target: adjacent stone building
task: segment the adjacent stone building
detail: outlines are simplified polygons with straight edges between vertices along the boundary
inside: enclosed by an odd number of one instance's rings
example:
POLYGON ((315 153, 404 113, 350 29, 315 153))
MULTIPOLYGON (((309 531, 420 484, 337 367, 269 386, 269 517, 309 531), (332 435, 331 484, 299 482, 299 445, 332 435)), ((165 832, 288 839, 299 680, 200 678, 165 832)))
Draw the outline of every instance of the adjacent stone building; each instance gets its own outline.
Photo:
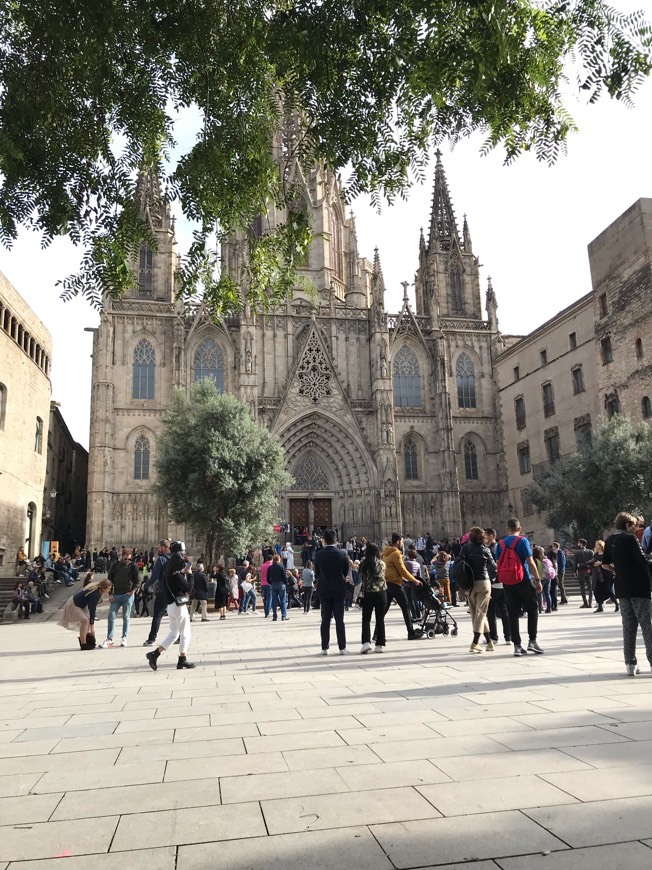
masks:
POLYGON ((52 340, 49 332, 4 275, 0 274, 0 570, 13 567, 18 548, 22 546, 30 558, 40 551, 40 540, 51 390, 50 373, 52 340))
POLYGON ((588 247, 593 289, 526 337, 505 337, 506 350, 499 355, 496 362, 511 508, 521 517, 524 531, 532 538, 547 544, 555 537, 565 539, 568 531, 547 529, 544 516, 536 512, 527 495, 531 481, 545 476, 551 466, 590 442, 592 430, 600 418, 622 413, 635 422, 652 420, 652 199, 640 199, 594 240, 588 247))
MULTIPOLYGON (((356 534, 380 541, 396 529, 453 537, 471 523, 494 523, 506 513, 507 481, 498 415, 494 356, 503 346, 498 327, 495 296, 490 285, 486 295, 487 318, 483 314, 478 263, 467 222, 459 232, 441 161, 438 155, 429 232, 419 240, 415 312, 406 298, 398 315, 385 312, 385 289, 379 253, 371 261, 358 255, 354 216, 347 216, 337 176, 323 167, 304 175, 298 164, 285 168, 311 216, 316 237, 302 272, 316 289, 312 296, 298 288, 294 298, 264 317, 248 309, 215 325, 202 307, 175 302, 174 279, 176 264, 174 229, 168 205, 154 176, 143 174, 138 185, 141 207, 157 240, 157 252, 141 249, 136 287, 121 301, 106 300, 94 342, 88 500, 88 546, 128 543, 148 547, 164 534, 191 536, 169 524, 166 509, 151 493, 157 440, 173 386, 187 388, 198 379, 212 376, 220 387, 247 402, 252 415, 280 437, 294 484, 279 494, 279 518, 291 523, 293 533, 306 527, 336 526, 342 538, 356 534)), ((246 239, 236 235, 224 246, 223 267, 245 285, 246 239)), ((260 234, 285 219, 284 212, 271 208, 253 229, 260 234)))
POLYGON ((83 546, 85 541, 88 463, 88 452, 72 436, 59 409, 59 403, 52 401, 50 405, 49 425, 47 441, 47 455, 46 472, 43 495, 42 541, 56 541, 60 552, 73 553, 77 545, 83 546))

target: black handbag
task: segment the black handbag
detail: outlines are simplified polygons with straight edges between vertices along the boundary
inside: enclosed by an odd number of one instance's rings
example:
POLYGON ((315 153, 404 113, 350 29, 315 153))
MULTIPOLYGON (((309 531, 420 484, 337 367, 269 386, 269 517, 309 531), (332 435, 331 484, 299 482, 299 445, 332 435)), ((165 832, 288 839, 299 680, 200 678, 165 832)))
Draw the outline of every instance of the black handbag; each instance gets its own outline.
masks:
POLYGON ((188 604, 190 600, 188 593, 183 592, 175 595, 172 591, 169 585, 168 579, 166 577, 166 584, 169 592, 174 598, 175 604, 178 606, 183 606, 188 604))

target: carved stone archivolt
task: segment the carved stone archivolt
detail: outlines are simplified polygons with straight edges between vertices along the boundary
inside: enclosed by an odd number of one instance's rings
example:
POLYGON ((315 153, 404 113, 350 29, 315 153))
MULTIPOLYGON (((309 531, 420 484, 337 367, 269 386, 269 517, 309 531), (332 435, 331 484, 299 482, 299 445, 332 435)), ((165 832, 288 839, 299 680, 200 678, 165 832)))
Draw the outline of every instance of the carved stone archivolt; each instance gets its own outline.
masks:
POLYGON ((321 464, 314 455, 310 454, 301 459, 293 471, 294 482, 291 489, 309 492, 320 492, 327 491, 331 488, 328 477, 321 464))

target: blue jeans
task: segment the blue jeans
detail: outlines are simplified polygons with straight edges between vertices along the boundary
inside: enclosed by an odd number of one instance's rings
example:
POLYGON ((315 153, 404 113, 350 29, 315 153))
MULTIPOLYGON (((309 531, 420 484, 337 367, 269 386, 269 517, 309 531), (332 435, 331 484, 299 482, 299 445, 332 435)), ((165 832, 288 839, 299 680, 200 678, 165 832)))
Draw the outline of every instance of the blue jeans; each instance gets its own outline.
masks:
POLYGON ((253 588, 244 596, 242 606, 242 610, 246 613, 248 609, 250 604, 252 604, 252 610, 255 611, 257 604, 257 596, 255 591, 253 588))
POLYGON ((286 608, 287 604, 287 591, 285 583, 271 583, 272 595, 272 601, 273 619, 277 620, 277 606, 280 606, 282 618, 285 619, 287 614, 286 608))
POLYGON ((129 630, 132 607, 134 597, 133 593, 129 594, 113 595, 113 601, 110 605, 108 615, 108 621, 107 638, 113 641, 114 630, 117 613, 122 607, 122 637, 126 638, 129 630))
POLYGON ((272 590, 270 585, 262 585, 261 588, 263 598, 264 614, 267 618, 271 609, 272 590))
POLYGON ((542 592, 537 595, 538 602, 540 610, 545 608, 546 612, 552 610, 552 600, 550 592, 551 581, 548 579, 541 579, 542 587, 542 592))

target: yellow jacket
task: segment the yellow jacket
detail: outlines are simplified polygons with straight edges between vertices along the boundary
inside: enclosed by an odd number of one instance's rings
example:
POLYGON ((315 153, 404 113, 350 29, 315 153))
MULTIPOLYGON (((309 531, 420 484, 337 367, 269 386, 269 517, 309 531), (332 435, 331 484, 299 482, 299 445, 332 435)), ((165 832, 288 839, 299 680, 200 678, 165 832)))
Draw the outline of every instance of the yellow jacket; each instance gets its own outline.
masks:
POLYGON ((409 572, 404 563, 401 551, 393 545, 387 545, 382 554, 382 559, 386 566, 385 573, 386 582, 401 585, 404 580, 412 583, 416 583, 416 578, 409 572))

